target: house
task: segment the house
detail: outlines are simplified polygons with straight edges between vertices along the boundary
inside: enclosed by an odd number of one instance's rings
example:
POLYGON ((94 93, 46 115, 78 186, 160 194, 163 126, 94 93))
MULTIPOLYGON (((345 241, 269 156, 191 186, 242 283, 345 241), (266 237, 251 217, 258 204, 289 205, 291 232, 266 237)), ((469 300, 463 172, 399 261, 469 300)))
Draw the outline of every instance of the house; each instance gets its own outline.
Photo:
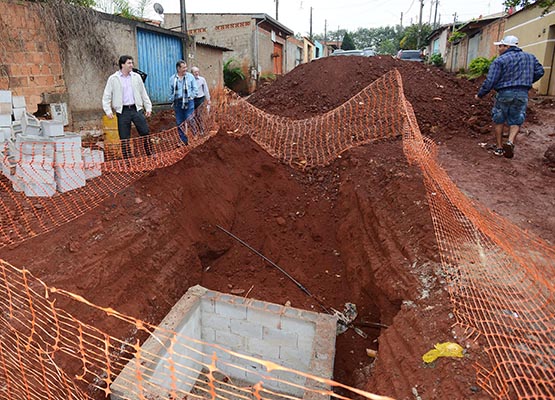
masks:
MULTIPOLYGON (((75 18, 85 21, 78 30, 72 29, 71 22, 66 30, 58 28, 53 16, 41 10, 41 6, 33 2, 22 2, 15 0, 0 0, 0 7, 5 11, 0 17, 0 38, 8 45, 0 47, 0 90, 9 89, 16 95, 25 97, 28 111, 35 112, 52 104, 67 103, 67 117, 71 130, 78 131, 100 128, 102 115, 101 100, 107 78, 118 69, 117 61, 120 55, 127 54, 133 57, 136 67, 147 74, 145 85, 153 103, 158 104, 168 103, 168 79, 175 71, 175 64, 184 54, 185 34, 161 28, 141 20, 125 18, 80 7, 74 7, 75 18), (58 29, 54 33, 48 29, 58 29), (82 88, 86 82, 86 91, 82 88), (25 46, 26 42, 34 45, 25 46), (19 21, 27 21, 23 25, 19 21)), ((63 28, 65 21, 61 17, 58 22, 63 28)), ((221 54, 223 49, 217 49, 221 54)))
POLYGON ((311 61, 311 60, 315 58, 315 44, 312 40, 307 37, 302 37, 303 43, 303 50, 304 52, 303 63, 307 63, 311 61))
POLYGON ((445 61, 447 58, 448 51, 450 47, 449 38, 453 30, 458 28, 462 24, 456 24, 455 27, 450 23, 438 27, 431 32, 426 39, 426 41, 428 44, 426 50, 426 54, 431 55, 436 54, 440 54, 445 61))
MULTIPOLYGON (((258 81, 261 77, 286 73, 292 63, 288 62, 290 58, 294 60, 297 54, 288 54, 287 40, 295 33, 267 14, 213 13, 192 13, 187 15, 187 27, 189 35, 194 35, 196 40, 231 49, 224 57, 224 62, 231 58, 238 61, 246 77, 246 90, 250 92, 255 89, 258 81)), ((165 14, 164 27, 180 27, 180 14, 165 14)))
POLYGON ((504 13, 499 13, 493 15, 477 18, 463 24, 455 31, 462 34, 459 38, 450 42, 445 60, 445 68, 450 71, 456 72, 462 69, 467 69, 471 61, 479 56, 490 58, 498 54, 493 42, 500 40, 503 36, 505 21, 504 13))
POLYGON ((290 71, 302 63, 304 59, 304 44, 303 40, 298 39, 294 37, 292 37, 287 40, 287 54, 288 54, 286 67, 286 71, 290 71))
POLYGON ((534 54, 544 67, 545 71, 544 77, 534 85, 540 95, 555 95, 555 75, 553 68, 555 49, 555 9, 544 14, 542 7, 535 5, 530 5, 509 16, 506 21, 504 35, 513 35, 519 37, 519 46, 525 51, 534 54))
POLYGON ((223 88, 224 84, 223 79, 223 53, 232 51, 231 49, 207 43, 192 41, 188 48, 188 57, 190 65, 199 67, 201 76, 205 78, 210 89, 219 88, 223 88))

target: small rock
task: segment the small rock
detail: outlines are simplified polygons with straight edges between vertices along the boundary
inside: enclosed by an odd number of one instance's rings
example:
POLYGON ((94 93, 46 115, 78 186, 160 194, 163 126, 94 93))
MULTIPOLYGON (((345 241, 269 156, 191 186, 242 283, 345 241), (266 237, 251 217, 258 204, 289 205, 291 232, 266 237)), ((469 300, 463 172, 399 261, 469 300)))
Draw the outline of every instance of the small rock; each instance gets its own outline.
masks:
POLYGON ((286 224, 286 220, 282 217, 281 216, 276 218, 276 223, 281 226, 284 226, 286 224))
POLYGON ((547 163, 553 165, 555 165, 555 144, 551 144, 553 145, 550 145, 544 154, 544 158, 547 163))
POLYGON ((233 289, 229 292, 232 294, 236 295, 240 295, 244 293, 246 291, 243 289, 233 289))
POLYGON ((143 202, 142 199, 141 200, 138 196, 136 199, 135 197, 135 204, 141 204, 143 202))
POLYGON ((287 300, 285 303, 286 308, 287 307, 291 307, 291 301, 287 300))

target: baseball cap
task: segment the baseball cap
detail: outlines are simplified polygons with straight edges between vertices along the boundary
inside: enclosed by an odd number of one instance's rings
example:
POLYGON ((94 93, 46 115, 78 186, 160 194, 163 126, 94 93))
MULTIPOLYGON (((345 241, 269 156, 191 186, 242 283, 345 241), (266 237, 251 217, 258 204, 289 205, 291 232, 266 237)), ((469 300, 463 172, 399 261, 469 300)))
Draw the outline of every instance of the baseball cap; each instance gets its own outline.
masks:
POLYGON ((495 42, 494 41, 494 45, 498 46, 499 45, 514 46, 518 46, 518 42, 519 42, 518 38, 516 36, 508 35, 509 36, 505 36, 501 41, 495 42))

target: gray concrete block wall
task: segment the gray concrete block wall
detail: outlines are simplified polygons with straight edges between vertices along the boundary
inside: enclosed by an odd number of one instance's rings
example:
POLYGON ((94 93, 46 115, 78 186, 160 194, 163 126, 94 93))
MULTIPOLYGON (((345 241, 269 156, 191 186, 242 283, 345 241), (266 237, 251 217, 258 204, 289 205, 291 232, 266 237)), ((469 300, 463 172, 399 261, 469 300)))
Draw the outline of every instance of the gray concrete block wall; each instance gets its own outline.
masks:
MULTIPOLYGON (((178 333, 162 341, 151 338, 141 347, 152 356, 152 363, 140 363, 141 374, 148 378, 144 385, 149 389, 141 395, 152 395, 157 399, 167 398, 171 388, 176 386, 182 394, 190 390, 204 368, 213 365, 222 373, 234 380, 240 380, 254 385, 261 382, 264 388, 300 397, 315 398, 315 393, 305 389, 321 388, 321 384, 295 372, 296 370, 331 379, 335 352, 335 331, 337 321, 335 317, 211 291, 196 285, 188 291, 163 321, 159 328, 178 333), (172 380, 171 369, 175 370, 176 379, 172 380), (165 353, 171 347, 170 356, 165 353)), ((137 367, 133 359, 112 385, 113 400, 141 398, 133 380, 137 373, 137 367)))
POLYGON ((162 362, 158 363, 152 375, 151 380, 156 380, 158 384, 170 390, 174 385, 179 389, 185 391, 190 391, 195 384, 200 373, 203 367, 202 361, 202 356, 199 354, 202 350, 203 345, 192 341, 186 342, 182 338, 191 338, 199 340, 201 337, 201 308, 197 301, 196 307, 187 314, 177 332, 180 339, 171 348, 173 353, 168 357, 164 358, 162 362), (171 379, 173 375, 170 370, 172 366, 175 371, 175 380, 171 379))

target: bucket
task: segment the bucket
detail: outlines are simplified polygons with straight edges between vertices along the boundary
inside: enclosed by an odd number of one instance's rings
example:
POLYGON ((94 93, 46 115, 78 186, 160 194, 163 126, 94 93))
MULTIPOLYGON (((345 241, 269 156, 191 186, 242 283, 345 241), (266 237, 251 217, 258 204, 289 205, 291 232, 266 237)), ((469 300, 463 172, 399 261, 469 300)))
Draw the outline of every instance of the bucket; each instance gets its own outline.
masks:
POLYGON ((104 136, 105 154, 107 159, 111 159, 122 158, 122 154, 120 141, 117 124, 117 117, 114 113, 114 117, 111 119, 104 115, 102 119, 103 132, 104 136))

